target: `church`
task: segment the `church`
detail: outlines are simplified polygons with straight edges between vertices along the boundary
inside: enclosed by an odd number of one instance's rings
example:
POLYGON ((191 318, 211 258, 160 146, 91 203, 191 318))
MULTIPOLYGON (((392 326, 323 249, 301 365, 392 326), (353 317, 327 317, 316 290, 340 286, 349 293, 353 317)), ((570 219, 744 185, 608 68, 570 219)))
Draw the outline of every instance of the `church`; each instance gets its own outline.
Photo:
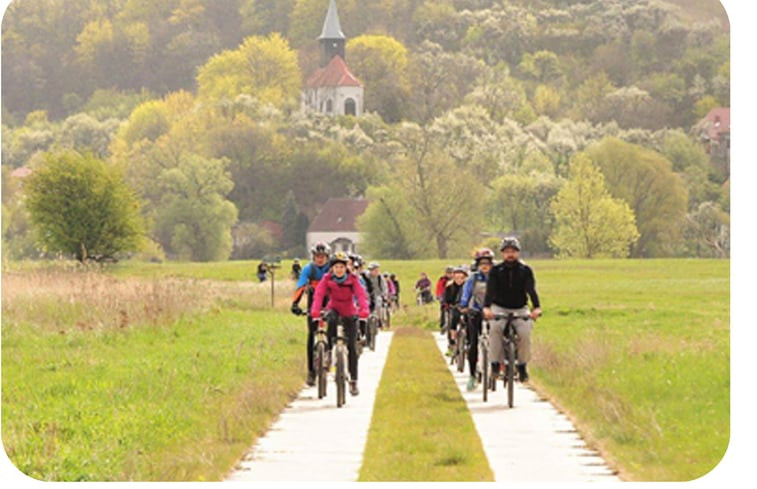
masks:
POLYGON ((306 80, 301 99, 301 105, 325 114, 362 116, 364 104, 363 93, 363 85, 350 71, 345 61, 345 48, 346 38, 341 28, 335 0, 331 0, 319 39, 321 56, 319 67, 306 80))

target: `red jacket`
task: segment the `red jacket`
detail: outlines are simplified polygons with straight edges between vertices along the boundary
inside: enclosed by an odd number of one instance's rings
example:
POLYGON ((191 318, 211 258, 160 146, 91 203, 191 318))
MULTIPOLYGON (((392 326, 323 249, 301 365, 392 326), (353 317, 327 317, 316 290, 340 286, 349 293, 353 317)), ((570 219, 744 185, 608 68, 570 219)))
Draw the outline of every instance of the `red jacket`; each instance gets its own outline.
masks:
POLYGON ((444 295, 446 287, 447 284, 449 279, 446 275, 443 275, 443 276, 439 278, 436 284, 436 289, 435 294, 438 300, 440 300, 443 295, 444 295))
POLYGON ((341 284, 337 283, 333 278, 330 271, 319 282, 315 290, 311 311, 312 318, 317 319, 321 317, 321 311, 320 306, 327 295, 329 299, 326 309, 331 309, 341 316, 353 316, 357 314, 360 318, 367 318, 369 314, 369 308, 366 293, 359 281, 358 277, 351 273, 347 273, 347 279, 341 284), (358 301, 358 310, 356 311, 354 300, 355 296, 358 301))

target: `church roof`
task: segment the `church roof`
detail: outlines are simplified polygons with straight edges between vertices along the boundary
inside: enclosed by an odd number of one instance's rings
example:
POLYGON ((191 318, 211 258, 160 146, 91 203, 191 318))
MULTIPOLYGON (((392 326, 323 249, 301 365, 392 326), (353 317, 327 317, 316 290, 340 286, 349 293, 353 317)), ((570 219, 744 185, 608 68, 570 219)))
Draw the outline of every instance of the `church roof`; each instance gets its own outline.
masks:
POLYGON ((319 39, 344 39, 345 36, 341 29, 340 23, 335 0, 330 0, 329 8, 324 22, 322 32, 319 39))
POLYGON ((361 82, 351 73, 341 56, 335 55, 325 68, 319 68, 312 73, 306 81, 305 86, 308 88, 331 87, 351 86, 360 87, 362 86, 361 82))
POLYGON ((357 232, 356 220, 366 209, 369 203, 367 200, 359 199, 335 198, 330 198, 324 205, 320 212, 312 222, 308 228, 308 232, 357 232))

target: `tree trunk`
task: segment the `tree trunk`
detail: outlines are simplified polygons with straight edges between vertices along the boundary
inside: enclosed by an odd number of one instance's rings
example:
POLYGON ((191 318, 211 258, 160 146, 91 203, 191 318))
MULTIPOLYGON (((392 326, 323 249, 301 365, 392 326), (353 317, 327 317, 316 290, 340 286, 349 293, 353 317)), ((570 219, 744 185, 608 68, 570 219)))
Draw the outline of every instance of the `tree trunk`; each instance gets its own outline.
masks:
POLYGON ((436 234, 436 241, 438 253, 438 257, 441 259, 446 259, 448 250, 447 245, 447 240, 442 234, 436 234))

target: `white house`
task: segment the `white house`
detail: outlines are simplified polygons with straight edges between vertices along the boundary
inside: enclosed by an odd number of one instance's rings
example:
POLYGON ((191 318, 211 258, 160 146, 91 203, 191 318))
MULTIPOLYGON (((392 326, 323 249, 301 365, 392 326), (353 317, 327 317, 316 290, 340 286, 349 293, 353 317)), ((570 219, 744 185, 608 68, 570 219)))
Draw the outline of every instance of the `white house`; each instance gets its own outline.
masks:
POLYGON ((349 253, 359 252, 360 234, 357 229, 356 222, 358 217, 363 214, 369 204, 368 200, 357 199, 331 198, 326 202, 320 212, 311 223, 306 234, 306 244, 308 251, 317 241, 323 241, 330 245, 333 251, 343 251, 349 253))

